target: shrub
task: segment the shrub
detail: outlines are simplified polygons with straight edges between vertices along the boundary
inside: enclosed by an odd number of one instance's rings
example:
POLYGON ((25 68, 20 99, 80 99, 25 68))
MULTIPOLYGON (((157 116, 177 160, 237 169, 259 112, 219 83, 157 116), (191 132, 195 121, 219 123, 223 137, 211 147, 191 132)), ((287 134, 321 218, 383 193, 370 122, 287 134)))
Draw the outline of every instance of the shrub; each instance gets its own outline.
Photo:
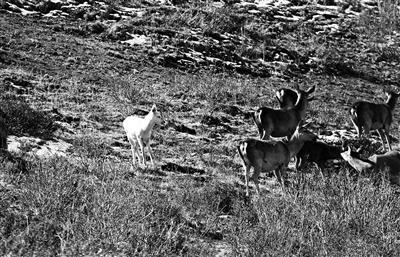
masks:
POLYGON ((354 182, 350 177, 334 175, 325 184, 315 180, 309 179, 298 189, 290 188, 284 196, 264 195, 254 202, 255 209, 260 220, 257 226, 252 227, 244 224, 238 228, 237 232, 232 234, 232 245, 238 246, 235 250, 239 255, 245 252, 251 256, 268 255, 266 256, 285 255, 315 256, 324 255, 395 255, 399 255, 399 248, 393 245, 396 237, 400 235, 397 220, 400 213, 399 208, 400 202, 389 184, 383 183, 377 187, 372 182, 364 179, 354 182))
POLYGON ((53 256, 57 254, 66 255, 81 255, 104 252, 144 256, 151 254, 161 256, 179 255, 185 251, 184 243, 186 239, 183 235, 184 221, 181 215, 181 207, 175 205, 169 200, 170 196, 161 192, 153 185, 135 181, 127 181, 121 176, 115 176, 124 167, 114 164, 96 161, 84 160, 79 163, 71 163, 69 159, 59 158, 54 158, 47 161, 34 161, 31 175, 22 177, 15 175, 12 182, 18 185, 18 189, 1 191, 0 212, 0 251, 1 255, 13 254, 18 255, 30 255, 53 256))
POLYGON ((56 126, 52 117, 44 112, 35 109, 31 107, 25 99, 20 97, 9 95, 9 94, 0 96, 0 105, 6 117, 6 125, 7 125, 9 134, 19 136, 31 136, 43 138, 47 139, 52 137, 52 134, 57 127, 56 126))

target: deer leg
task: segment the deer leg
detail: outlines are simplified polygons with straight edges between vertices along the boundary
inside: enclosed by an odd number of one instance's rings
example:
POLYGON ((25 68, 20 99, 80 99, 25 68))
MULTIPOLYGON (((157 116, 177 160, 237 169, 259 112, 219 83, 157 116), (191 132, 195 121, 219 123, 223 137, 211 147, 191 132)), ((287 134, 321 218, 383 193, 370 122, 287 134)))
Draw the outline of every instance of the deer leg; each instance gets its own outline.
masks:
POLYGON ((264 160, 260 160, 262 159, 258 160, 254 166, 254 168, 253 173, 251 178, 253 181, 255 185, 257 194, 260 195, 259 181, 258 179, 263 166, 262 167, 263 161, 264 160))
POLYGON ((284 164, 286 165, 282 165, 281 168, 281 176, 284 188, 288 183, 287 176, 287 168, 288 164, 284 164))
POLYGON ((150 146, 150 140, 148 140, 150 139, 146 140, 145 144, 148 150, 150 158, 151 164, 154 166, 153 156, 151 147, 150 146))
POLYGON ((298 171, 302 164, 302 158, 300 157, 295 156, 295 170, 298 171))
POLYGON ((385 130, 386 143, 387 141, 389 149, 391 152, 392 150, 392 146, 390 144, 390 138, 389 129, 385 130))
MULTIPOLYGON (((384 138, 384 131, 381 129, 377 129, 377 131, 381 139, 382 145, 384 152, 386 152, 386 149, 384 140, 383 136, 384 138)), ((391 148, 388 140, 389 149, 391 150, 391 148)), ((385 135, 386 139, 387 139, 386 133, 385 135)))
POLYGON ((264 129, 262 135, 261 140, 266 140, 270 139, 270 133, 267 133, 266 129, 265 131, 264 129))
POLYGON ((252 179, 255 185, 256 189, 257 195, 260 195, 260 191, 259 184, 258 176, 253 175, 252 179))
POLYGON ((278 182, 281 183, 281 175, 279 169, 280 168, 278 168, 274 170, 274 175, 278 182))
MULTIPOLYGON (((132 157, 133 161, 133 165, 136 165, 136 158, 138 155, 136 149, 136 147, 132 146, 131 147, 132 155, 133 159, 132 157)), ((140 162, 140 159, 139 160, 140 162)))
POLYGON ((136 163, 136 151, 137 153, 136 146, 136 142, 128 137, 128 140, 131 146, 132 158, 133 156, 132 160, 133 158, 133 165, 137 164, 136 163))
POLYGON ((352 122, 355 128, 357 134, 360 139, 361 136, 361 127, 359 127, 358 123, 353 119, 351 119, 352 122))
POLYGON ((384 133, 388 146, 389 150, 392 151, 390 139, 389 129, 387 128, 385 128, 384 133))
POLYGON ((260 127, 259 126, 258 130, 260 138, 260 140, 263 138, 264 134, 264 130, 260 127))
MULTIPOLYGON (((365 136, 371 136, 369 135, 370 133, 370 128, 365 126, 363 127, 365 136)), ((359 129, 360 132, 359 132, 361 136, 361 128, 362 130, 361 126, 359 129)))
POLYGON ((254 167, 253 174, 251 177, 251 180, 253 180, 254 184, 256 187, 256 191, 259 196, 260 194, 260 188, 259 184, 258 177, 260 174, 261 169, 258 167, 260 167, 259 165, 255 165, 254 167))
POLYGON ((286 173, 284 172, 286 171, 282 172, 283 170, 283 165, 280 166, 274 170, 274 174, 277 180, 280 184, 283 190, 284 186, 284 182, 283 178, 282 173, 286 173))
POLYGON ((304 173, 300 170, 300 166, 301 167, 303 163, 302 164, 303 159, 300 157, 295 156, 295 169, 297 173, 297 176, 301 175, 300 176, 300 181, 304 181, 304 173))
POLYGON ((319 170, 322 180, 325 181, 324 170, 324 166, 325 165, 321 164, 316 163, 317 169, 319 170))
POLYGON ((151 162, 152 165, 154 166, 153 156, 151 146, 150 148, 150 144, 148 144, 147 147, 148 149, 151 162))
MULTIPOLYGON (((144 154, 144 144, 142 138, 138 137, 137 139, 140 149, 142 160, 142 164, 145 165, 146 165, 146 162, 144 154)), ((139 161, 140 163, 140 160, 139 161)))
POLYGON ((250 167, 243 163, 244 171, 245 180, 246 192, 246 196, 249 196, 249 179, 250 167))

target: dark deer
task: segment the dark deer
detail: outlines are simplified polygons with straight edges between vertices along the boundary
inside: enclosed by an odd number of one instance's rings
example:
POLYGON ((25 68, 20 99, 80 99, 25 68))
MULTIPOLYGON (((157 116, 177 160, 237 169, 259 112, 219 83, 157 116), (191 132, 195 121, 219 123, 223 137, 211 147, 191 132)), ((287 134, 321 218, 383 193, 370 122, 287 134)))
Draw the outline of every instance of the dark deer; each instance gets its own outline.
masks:
POLYGON ((289 137, 293 134, 296 129, 297 124, 304 119, 308 105, 308 102, 313 99, 308 96, 315 91, 315 87, 310 87, 307 91, 299 90, 297 92, 298 96, 298 100, 293 108, 285 109, 275 109, 266 107, 262 107, 253 113, 253 119, 258 129, 260 135, 260 139, 265 140, 270 138, 270 136, 275 137, 289 137))
POLYGON ((365 101, 359 101, 354 104, 350 110, 351 121, 354 125, 356 130, 359 137, 361 137, 362 129, 364 130, 365 134, 369 134, 370 130, 377 130, 380 136, 382 143, 384 151, 386 150, 383 137, 385 136, 390 152, 392 149, 390 143, 389 129, 392 122, 392 114, 397 100, 400 94, 393 92, 386 92, 388 97, 385 103, 381 104, 378 104, 365 101))
POLYGON ((322 178, 324 179, 323 170, 324 172, 325 164, 328 160, 337 159, 341 159, 341 153, 344 151, 343 146, 336 146, 327 144, 323 142, 317 141, 306 141, 301 149, 296 156, 295 166, 297 171, 301 167, 304 161, 312 162, 316 164, 320 172, 322 178))
POLYGON ((291 158, 295 156, 302 147, 305 141, 316 139, 316 135, 304 130, 299 123, 289 142, 277 141, 266 141, 254 139, 250 139, 240 142, 238 147, 238 151, 243 162, 246 188, 246 195, 249 196, 249 188, 250 170, 252 166, 254 170, 251 178, 255 183, 257 194, 259 194, 259 184, 258 177, 261 172, 267 172, 274 171, 275 176, 282 186, 285 184, 283 180, 286 176, 286 169, 291 158))

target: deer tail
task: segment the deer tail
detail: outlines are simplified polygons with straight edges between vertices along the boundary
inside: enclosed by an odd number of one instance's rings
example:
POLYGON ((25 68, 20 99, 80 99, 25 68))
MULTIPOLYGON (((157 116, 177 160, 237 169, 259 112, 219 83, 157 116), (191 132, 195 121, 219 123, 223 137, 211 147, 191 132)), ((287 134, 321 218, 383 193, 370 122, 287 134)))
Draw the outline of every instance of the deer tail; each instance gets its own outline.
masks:
POLYGON ((260 137, 261 139, 263 135, 263 129, 261 121, 261 116, 262 110, 260 109, 254 112, 252 116, 253 120, 257 127, 260 137))
POLYGON ((239 142, 241 143, 237 146, 238 152, 240 156, 244 163, 246 163, 248 158, 247 157, 247 145, 248 145, 246 141, 242 141, 244 142, 239 142))
POLYGON ((357 118, 357 113, 356 109, 352 107, 350 110, 350 114, 353 118, 357 118))

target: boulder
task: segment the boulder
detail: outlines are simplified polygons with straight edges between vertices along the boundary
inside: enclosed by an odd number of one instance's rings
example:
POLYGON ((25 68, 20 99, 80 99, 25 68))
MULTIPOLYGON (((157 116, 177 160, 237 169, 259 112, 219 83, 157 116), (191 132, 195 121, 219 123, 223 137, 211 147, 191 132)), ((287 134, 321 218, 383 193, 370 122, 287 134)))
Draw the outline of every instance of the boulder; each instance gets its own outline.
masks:
POLYGON ((42 13, 48 13, 53 10, 59 10, 61 7, 62 6, 61 2, 45 1, 40 1, 35 7, 36 10, 42 13))

